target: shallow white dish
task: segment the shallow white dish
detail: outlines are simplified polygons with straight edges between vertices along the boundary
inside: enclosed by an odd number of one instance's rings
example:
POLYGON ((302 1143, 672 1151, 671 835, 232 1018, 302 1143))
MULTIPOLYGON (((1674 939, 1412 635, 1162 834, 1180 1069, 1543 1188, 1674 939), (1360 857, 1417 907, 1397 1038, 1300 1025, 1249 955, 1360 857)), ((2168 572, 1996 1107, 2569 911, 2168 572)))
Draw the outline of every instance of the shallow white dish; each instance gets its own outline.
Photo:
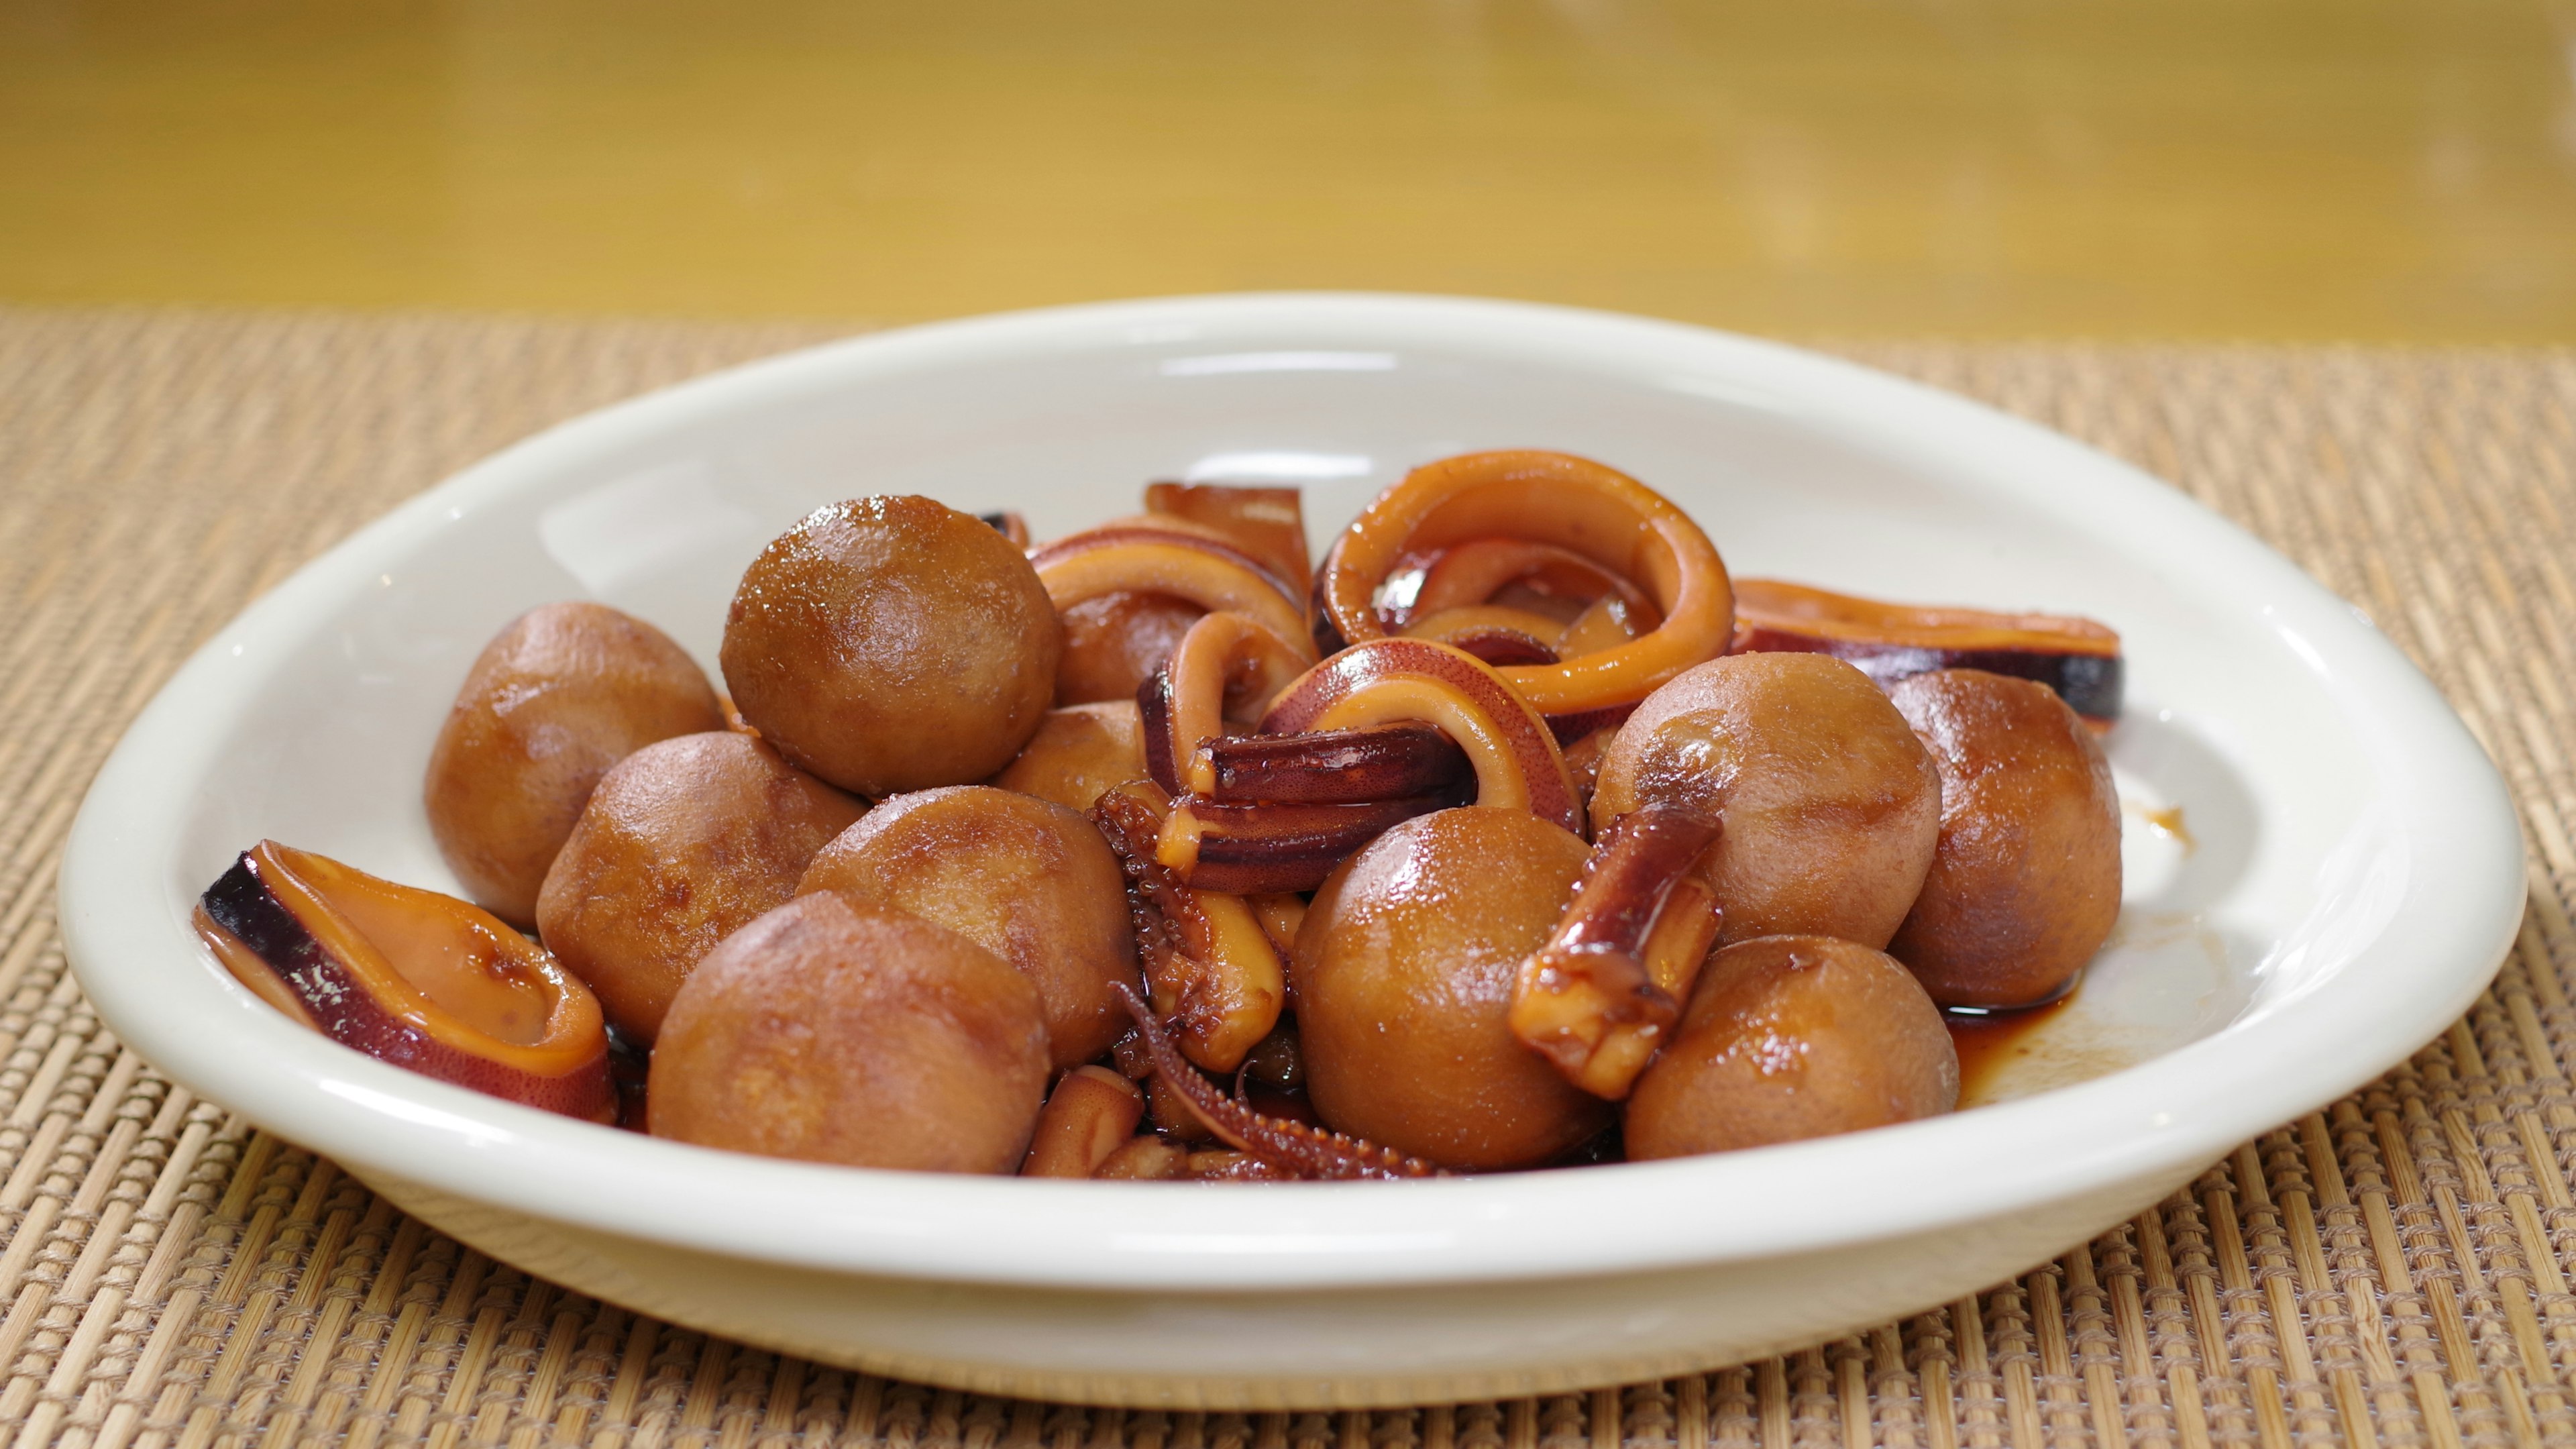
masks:
POLYGON ((2060 437, 1953 397, 1792 349, 1641 319, 1494 303, 1358 295, 1179 299, 1013 315, 862 338, 711 377, 567 424, 471 469, 367 528, 244 612, 165 687, 101 772, 74 830, 61 876, 62 922, 76 972, 113 1030, 173 1079, 342 1164, 406 1208, 494 1255, 612 1301, 819 1359, 995 1392, 1177 1406, 1355 1405, 1531 1393, 1689 1371, 1809 1342, 1981 1288, 2139 1211, 2254 1134, 2336 1098, 2427 1041, 2483 989, 2523 907, 2519 833, 2500 778, 2430 685, 2360 617, 2259 544, 2156 481, 2060 437), (1989 1099, 2090 1076, 2060 1089, 1897 1129, 1699 1160, 1409 1184, 1211 1188, 966 1179, 842 1170, 708 1152, 550 1117, 386 1067, 291 1026, 230 981, 190 935, 190 905, 239 849, 270 836, 412 883, 450 887, 418 806, 418 781, 441 711, 484 640, 534 603, 588 595, 650 617, 711 663, 734 578, 763 541, 817 503, 872 492, 924 492, 969 509, 1019 508, 1041 538, 1132 508, 1150 477, 1298 480, 1319 541, 1404 467, 1466 448, 1562 447, 1621 466, 1690 509, 1741 574, 1783 575, 1889 597, 2073 610, 2114 622, 2128 641, 2130 709, 2111 750, 2138 811, 2122 932, 2074 1007, 1989 1099), (2180 806, 2193 849, 2145 827, 2146 807, 2180 806))

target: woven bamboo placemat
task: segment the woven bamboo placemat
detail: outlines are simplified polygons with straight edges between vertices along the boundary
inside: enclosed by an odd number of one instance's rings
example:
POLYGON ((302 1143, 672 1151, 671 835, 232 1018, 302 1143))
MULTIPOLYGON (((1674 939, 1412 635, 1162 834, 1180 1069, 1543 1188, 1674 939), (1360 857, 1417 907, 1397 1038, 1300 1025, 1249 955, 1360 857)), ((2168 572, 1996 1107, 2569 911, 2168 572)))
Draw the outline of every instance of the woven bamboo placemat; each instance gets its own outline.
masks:
POLYGON ((1585 1395, 1337 1415, 1142 1414, 983 1398, 816 1367, 662 1324, 530 1280, 404 1218, 337 1170, 161 1080, 104 1031, 67 974, 52 920, 54 860, 83 787, 127 720, 193 645, 282 574, 414 490, 544 423, 691 373, 829 335, 816 329, 0 310, 0 1232, 0 1432, 13 1446, 582 1445, 871 1445, 958 1449, 1593 1449, 1708 1446, 2447 1445, 2576 1442, 2576 1208, 2568 1176, 2576 1135, 2572 810, 2576 812, 2576 354, 1916 346, 1848 349, 1871 361, 1997 402, 2137 461, 2256 530, 2377 619, 2441 684, 2512 781, 2533 846, 2527 923, 2494 991, 2412 1060, 2353 1097, 2247 1144, 2181 1194, 2062 1260, 1938 1311, 1775 1361, 1585 1395))

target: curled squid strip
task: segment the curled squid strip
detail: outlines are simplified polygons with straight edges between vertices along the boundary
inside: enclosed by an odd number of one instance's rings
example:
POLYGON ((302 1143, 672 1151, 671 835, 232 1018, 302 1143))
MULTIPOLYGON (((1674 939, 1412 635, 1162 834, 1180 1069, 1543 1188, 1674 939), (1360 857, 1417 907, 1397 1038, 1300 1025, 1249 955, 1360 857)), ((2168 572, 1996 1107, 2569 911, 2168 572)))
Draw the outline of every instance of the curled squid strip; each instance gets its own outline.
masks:
POLYGON ((1406 721, 1383 725, 1287 735, 1244 735, 1206 741, 1189 758, 1184 783, 1193 794, 1215 802, 1356 803, 1464 791, 1475 778, 1466 755, 1444 732, 1428 723, 1406 721))
POLYGON ((1247 614, 1286 638, 1301 638, 1309 629, 1300 593, 1250 555, 1210 531, 1185 531, 1157 523, 1114 525, 1070 536, 1035 551, 1030 557, 1040 581, 1060 612, 1092 599, 1119 593, 1165 595, 1210 612, 1225 610, 1247 614))
POLYGON ((1619 817, 1603 834, 1552 937, 1520 965, 1508 1019, 1513 1033, 1580 1089, 1613 1101, 1623 1098, 1679 1019, 1681 1005, 1721 925, 1712 893, 1688 873, 1721 829, 1715 815, 1670 807, 1652 806, 1619 817))
POLYGON ((2099 732, 2117 720, 2122 701, 2124 668, 2119 635, 2109 627, 2081 617, 1895 604, 1769 579, 1740 580, 1732 653, 1817 652, 1851 662, 1884 688, 1906 678, 1940 669, 1967 668, 2039 682, 2050 688, 2099 732))
POLYGON ((1309 586, 1311 571, 1302 512, 1302 495, 1298 489, 1206 483, 1159 482, 1148 485, 1144 500, 1150 516, 1181 520, 1219 532, 1301 594, 1309 586))
POLYGON ((1297 1178, 1325 1180, 1396 1180, 1447 1175, 1432 1165, 1381 1146, 1303 1124, 1264 1115, 1245 1102, 1225 1096, 1190 1066, 1146 1001, 1122 987, 1122 996, 1154 1061, 1159 1078, 1172 1087, 1217 1137, 1264 1166, 1297 1178))
POLYGON ((1574 551, 1528 539, 1473 539, 1450 549, 1442 549, 1423 567, 1400 625, 1454 608, 1489 602, 1511 584, 1588 610, 1607 597, 1649 630, 1663 618, 1634 584, 1574 551))
POLYGON ((1552 539, 1574 555, 1635 586, 1661 618, 1642 638, 1553 665, 1506 666, 1502 677, 1541 714, 1567 714, 1636 702, 1682 670, 1723 653, 1732 635, 1733 591, 1724 564, 1705 534, 1679 509, 1624 473, 1569 455, 1532 449, 1467 454, 1418 468, 1372 503, 1337 540, 1317 578, 1316 596, 1335 633, 1354 645, 1387 637, 1391 631, 1377 608, 1379 588, 1406 560, 1494 539, 1552 539))
POLYGON ((1437 793, 1338 803, 1222 802, 1191 794, 1176 799, 1155 844, 1157 861, 1194 889, 1240 894, 1265 894, 1316 889, 1342 860, 1399 822, 1458 803, 1453 794, 1437 793))
POLYGON ((1147 725, 1146 758, 1149 774, 1170 793, 1182 790, 1181 768, 1205 742, 1225 738, 1227 720, 1256 721, 1271 700, 1317 660, 1303 631, 1283 633, 1246 614, 1227 610, 1208 613, 1189 628, 1169 658, 1138 690, 1139 709, 1147 725))
POLYGON ((1174 1020, 1181 1052, 1211 1071, 1232 1071, 1278 1023, 1286 995, 1285 968, 1254 907, 1240 895, 1194 887, 1156 857, 1170 805, 1148 781, 1132 781, 1104 792, 1093 805, 1092 817, 1119 858, 1125 878, 1143 971, 1158 1010, 1174 1020))
POLYGON ((1317 665, 1280 694, 1261 724, 1263 734, 1303 734, 1416 721, 1436 726, 1461 748, 1472 768, 1480 805, 1527 810, 1578 835, 1584 833, 1581 801, 1555 739, 1543 719, 1505 682, 1506 676, 1460 649, 1423 640, 1380 638, 1348 648, 1317 665))
POLYGON ((1025 551, 1030 547, 1031 536, 1023 516, 1017 511, 1006 511, 977 514, 978 519, 1003 535, 1009 542, 1025 551))
POLYGON ((1552 620, 1520 610, 1491 606, 1473 606, 1430 615, 1402 635, 1452 645, 1495 667, 1546 665, 1558 663, 1560 656, 1552 641, 1559 637, 1560 627, 1552 620))

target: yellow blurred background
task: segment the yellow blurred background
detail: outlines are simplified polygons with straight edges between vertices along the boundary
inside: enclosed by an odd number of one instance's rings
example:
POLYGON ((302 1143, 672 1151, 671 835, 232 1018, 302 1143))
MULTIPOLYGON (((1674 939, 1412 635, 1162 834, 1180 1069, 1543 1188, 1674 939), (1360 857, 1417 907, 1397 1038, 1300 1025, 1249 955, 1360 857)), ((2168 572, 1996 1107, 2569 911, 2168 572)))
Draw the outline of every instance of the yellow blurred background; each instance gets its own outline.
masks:
POLYGON ((1811 0, 1811 4, 1545 0, 0 0, 0 301, 236 304, 903 321, 1067 300, 1210 290, 1319 286, 1480 293, 1618 308, 1773 333, 2576 341, 2576 0, 1811 0))

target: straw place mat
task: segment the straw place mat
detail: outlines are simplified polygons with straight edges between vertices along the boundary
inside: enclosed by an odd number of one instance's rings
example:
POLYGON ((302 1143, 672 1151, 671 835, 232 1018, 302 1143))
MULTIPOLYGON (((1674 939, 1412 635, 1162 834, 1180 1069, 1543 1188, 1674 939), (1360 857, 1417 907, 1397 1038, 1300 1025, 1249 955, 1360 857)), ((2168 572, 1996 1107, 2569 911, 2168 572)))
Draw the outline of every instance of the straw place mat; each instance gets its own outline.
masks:
POLYGON ((83 788, 124 725, 186 653, 262 589, 409 493, 548 422, 697 372, 831 335, 812 328, 0 310, 0 1365, 0 1448, 295 1445, 876 1446, 1037 1449, 1606 1449, 1658 1446, 2458 1445, 2576 1443, 2576 1198, 2572 1200, 2576 815, 2576 354, 1925 346, 1846 348, 1865 360, 1990 400, 2131 459, 2247 525, 2365 610, 2438 681, 2512 782, 2532 846, 2527 922, 2493 992, 2413 1059, 2347 1100, 2248 1143, 2182 1193, 2086 1247, 1981 1294, 1781 1360, 1591 1394, 1378 1412, 1246 1415, 1095 1410, 961 1394, 809 1365, 653 1321, 529 1279, 405 1218, 334 1168, 160 1079, 104 1031, 66 972, 52 917, 54 862, 83 788))

